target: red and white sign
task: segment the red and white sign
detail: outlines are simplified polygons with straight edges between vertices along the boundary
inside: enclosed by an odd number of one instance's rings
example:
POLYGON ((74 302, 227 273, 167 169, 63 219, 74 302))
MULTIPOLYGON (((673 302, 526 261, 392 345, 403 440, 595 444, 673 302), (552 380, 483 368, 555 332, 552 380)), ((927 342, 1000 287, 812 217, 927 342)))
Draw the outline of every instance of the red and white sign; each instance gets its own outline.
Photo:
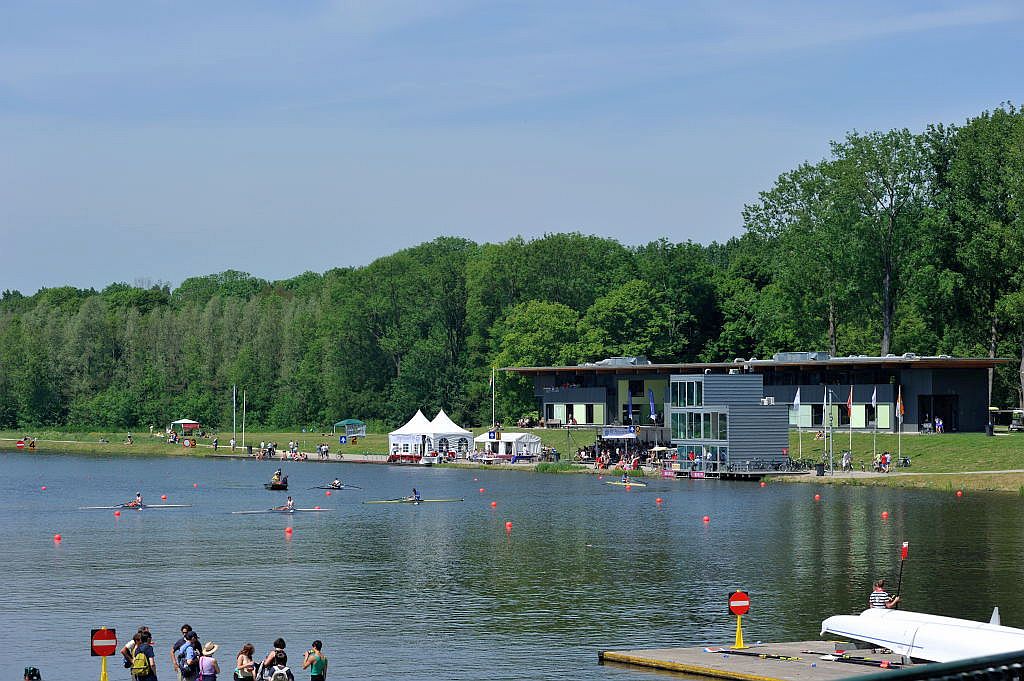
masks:
POLYGON ((18 440, 16 444, 17 449, 24 449, 25 447, 25 441, 23 440, 18 440))
POLYGON ((115 654, 117 644, 116 633, 114 629, 100 628, 102 629, 93 629, 91 635, 91 656, 110 656, 115 654))
POLYGON ((728 600, 731 613, 737 616, 741 616, 747 614, 749 611, 750 602, 749 595, 745 592, 741 591, 737 591, 730 595, 728 600))

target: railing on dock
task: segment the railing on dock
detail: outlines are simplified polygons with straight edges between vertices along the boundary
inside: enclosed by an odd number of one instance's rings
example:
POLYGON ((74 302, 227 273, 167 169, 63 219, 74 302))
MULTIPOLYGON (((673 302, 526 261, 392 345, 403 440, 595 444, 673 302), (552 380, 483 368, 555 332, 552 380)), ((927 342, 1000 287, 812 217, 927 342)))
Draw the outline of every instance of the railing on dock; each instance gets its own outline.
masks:
POLYGON ((929 664, 856 677, 858 681, 1021 681, 1024 676, 1024 651, 1013 652, 946 663, 929 664))

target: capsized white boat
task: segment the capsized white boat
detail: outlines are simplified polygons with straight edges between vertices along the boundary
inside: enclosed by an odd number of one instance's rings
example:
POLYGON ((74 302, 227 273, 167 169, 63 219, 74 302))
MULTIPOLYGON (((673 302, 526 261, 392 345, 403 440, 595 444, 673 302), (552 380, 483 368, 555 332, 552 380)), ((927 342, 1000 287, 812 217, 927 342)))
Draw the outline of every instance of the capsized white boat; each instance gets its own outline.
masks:
POLYGON ((829 617, 822 622, 821 635, 828 633, 890 649, 895 653, 914 659, 936 662, 944 662, 1024 650, 1024 629, 1000 626, 997 607, 993 612, 992 620, 988 623, 894 609, 873 608, 856 615, 840 615, 829 617))

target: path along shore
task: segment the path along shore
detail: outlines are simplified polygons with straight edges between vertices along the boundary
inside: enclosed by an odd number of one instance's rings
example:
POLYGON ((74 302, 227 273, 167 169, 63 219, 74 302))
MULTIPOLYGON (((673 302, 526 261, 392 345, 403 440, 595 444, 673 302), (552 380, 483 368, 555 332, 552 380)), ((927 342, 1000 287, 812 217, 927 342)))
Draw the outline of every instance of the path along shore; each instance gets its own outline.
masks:
MULTIPOLYGON (((765 476, 768 482, 804 483, 838 485, 870 485, 903 488, 933 489, 942 491, 965 490, 1016 493, 1024 497, 1024 469, 1003 468, 996 470, 974 470, 919 473, 903 472, 880 473, 859 471, 841 472, 820 477, 812 475, 765 476)), ((222 445, 215 451, 210 443, 199 441, 194 449, 168 444, 162 439, 141 435, 130 445, 120 442, 104 442, 61 439, 36 439, 36 450, 16 446, 21 438, 0 437, 0 451, 34 451, 38 453, 62 452, 111 456, 199 456, 233 458, 250 458, 247 451, 238 446, 233 452, 229 446, 222 445)), ((325 460, 314 452, 306 454, 307 460, 294 463, 325 463, 386 464, 387 454, 380 453, 346 451, 342 453, 333 450, 325 460)), ((537 463, 498 464, 490 465, 471 462, 459 462, 445 466, 500 470, 537 471, 537 463)), ((589 466, 568 466, 553 472, 582 473, 600 473, 589 466)), ((276 457, 274 461, 291 461, 276 457)), ((657 474, 648 472, 647 477, 657 474)))

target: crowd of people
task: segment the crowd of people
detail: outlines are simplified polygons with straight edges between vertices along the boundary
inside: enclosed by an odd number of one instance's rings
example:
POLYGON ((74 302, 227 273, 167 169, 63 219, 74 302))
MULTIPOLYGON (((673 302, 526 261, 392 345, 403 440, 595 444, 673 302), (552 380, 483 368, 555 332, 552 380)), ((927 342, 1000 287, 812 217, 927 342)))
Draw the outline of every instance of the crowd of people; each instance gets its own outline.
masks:
MULTIPOLYGON (((179 681, 217 681, 218 677, 227 678, 228 666, 222 666, 216 655, 221 646, 211 641, 203 642, 189 624, 183 624, 180 629, 181 636, 170 649, 170 666, 179 681)), ((253 643, 245 643, 235 656, 230 673, 233 681, 295 681, 295 675, 289 663, 285 639, 277 638, 265 656, 257 657, 253 643)), ((157 671, 160 664, 153 645, 153 637, 148 627, 142 626, 128 643, 120 651, 125 668, 130 670, 133 681, 158 681, 157 671)), ((311 681, 325 681, 328 663, 321 640, 315 640, 303 654, 301 669, 309 672, 311 681)))

